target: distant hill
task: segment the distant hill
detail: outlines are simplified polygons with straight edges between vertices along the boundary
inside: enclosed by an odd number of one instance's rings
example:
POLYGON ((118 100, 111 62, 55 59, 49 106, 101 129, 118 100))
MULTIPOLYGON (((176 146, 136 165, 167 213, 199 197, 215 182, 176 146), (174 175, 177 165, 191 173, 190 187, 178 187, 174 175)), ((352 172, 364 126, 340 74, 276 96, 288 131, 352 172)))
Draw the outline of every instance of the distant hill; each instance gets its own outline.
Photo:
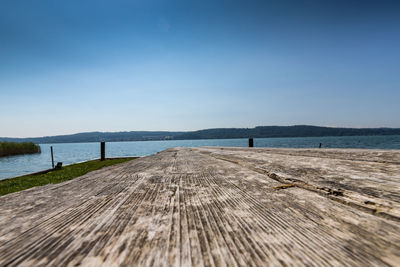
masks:
POLYGON ((118 141, 138 141, 161 140, 182 140, 205 139, 247 138, 250 137, 257 138, 280 137, 309 137, 332 136, 381 135, 400 135, 400 128, 346 128, 326 127, 302 125, 297 125, 293 126, 260 126, 253 128, 219 128, 185 132, 149 131, 113 132, 91 132, 66 135, 52 136, 29 138, 12 138, 0 137, 0 141, 17 142, 52 143, 66 143, 89 142, 94 142, 105 141, 109 142, 118 141))
POLYGON ((400 128, 346 128, 326 127, 302 125, 296 125, 294 126, 260 126, 253 128, 223 128, 209 129, 183 133, 175 137, 175 139, 211 139, 234 138, 245 138, 250 137, 257 138, 280 137, 308 137, 331 136, 345 136, 368 135, 400 135, 400 128))
POLYGON ((160 140, 169 140, 174 138, 172 137, 185 133, 183 132, 176 132, 154 131, 132 131, 130 132, 90 132, 67 135, 50 136, 29 138, 4 138, 0 137, 0 141, 17 142, 22 142, 47 143, 69 143, 90 142, 109 141, 107 142, 120 141, 137 141, 160 140))

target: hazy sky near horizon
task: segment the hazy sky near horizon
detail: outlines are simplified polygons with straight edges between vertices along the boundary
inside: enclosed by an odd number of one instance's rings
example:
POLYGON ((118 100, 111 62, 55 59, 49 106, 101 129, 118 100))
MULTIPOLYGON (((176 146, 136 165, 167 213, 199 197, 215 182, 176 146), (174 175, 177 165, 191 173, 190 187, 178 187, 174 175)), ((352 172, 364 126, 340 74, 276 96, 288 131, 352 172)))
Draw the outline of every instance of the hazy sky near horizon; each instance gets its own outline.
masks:
POLYGON ((305 124, 328 126, 363 127, 400 127, 400 1, 233 1, 121 1, 1 0, 0 6, 0 137, 17 137, 39 136, 94 131, 169 130, 193 130, 218 127, 251 127, 259 125, 282 125, 305 124))

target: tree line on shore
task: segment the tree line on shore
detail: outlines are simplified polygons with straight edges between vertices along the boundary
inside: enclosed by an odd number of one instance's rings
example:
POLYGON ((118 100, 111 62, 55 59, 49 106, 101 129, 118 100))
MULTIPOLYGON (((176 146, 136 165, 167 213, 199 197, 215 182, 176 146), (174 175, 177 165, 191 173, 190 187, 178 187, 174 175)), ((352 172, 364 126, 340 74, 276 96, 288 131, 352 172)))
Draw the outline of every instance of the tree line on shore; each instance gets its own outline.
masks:
POLYGON ((0 138, 0 141, 19 142, 50 143, 66 143, 89 142, 94 142, 105 141, 109 142, 118 141, 138 141, 161 140, 182 140, 205 139, 219 139, 242 138, 247 138, 251 137, 256 138, 281 137, 311 137, 334 136, 360 136, 383 135, 400 135, 400 128, 346 128, 328 127, 301 125, 293 126, 260 126, 253 128, 219 128, 182 132, 154 131, 137 131, 115 132, 91 132, 66 135, 51 136, 31 138, 0 138))

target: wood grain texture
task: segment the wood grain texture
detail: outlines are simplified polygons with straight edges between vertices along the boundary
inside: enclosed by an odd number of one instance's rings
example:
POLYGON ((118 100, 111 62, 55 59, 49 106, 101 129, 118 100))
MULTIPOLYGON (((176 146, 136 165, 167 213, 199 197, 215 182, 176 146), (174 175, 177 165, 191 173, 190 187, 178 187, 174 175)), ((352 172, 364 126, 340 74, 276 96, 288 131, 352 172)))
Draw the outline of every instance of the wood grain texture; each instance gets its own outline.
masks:
POLYGON ((102 169, 63 183, 34 188, 0 197, 0 266, 50 266, 218 266, 304 266, 308 265, 331 266, 400 266, 400 151, 320 149, 205 148, 175 148, 147 157, 102 169))

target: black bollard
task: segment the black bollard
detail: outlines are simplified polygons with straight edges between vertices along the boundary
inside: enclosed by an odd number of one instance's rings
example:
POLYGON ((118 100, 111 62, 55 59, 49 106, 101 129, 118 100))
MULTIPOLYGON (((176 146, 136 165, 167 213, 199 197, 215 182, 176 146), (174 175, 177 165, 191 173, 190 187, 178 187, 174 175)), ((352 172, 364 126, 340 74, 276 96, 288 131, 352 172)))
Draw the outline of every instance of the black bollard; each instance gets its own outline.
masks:
POLYGON ((60 170, 62 167, 62 162, 57 162, 57 165, 53 168, 56 170, 60 170))
POLYGON ((103 140, 101 143, 101 161, 104 161, 105 159, 105 143, 103 140))
POLYGON ((254 145, 253 138, 249 138, 249 147, 254 147, 254 145))

